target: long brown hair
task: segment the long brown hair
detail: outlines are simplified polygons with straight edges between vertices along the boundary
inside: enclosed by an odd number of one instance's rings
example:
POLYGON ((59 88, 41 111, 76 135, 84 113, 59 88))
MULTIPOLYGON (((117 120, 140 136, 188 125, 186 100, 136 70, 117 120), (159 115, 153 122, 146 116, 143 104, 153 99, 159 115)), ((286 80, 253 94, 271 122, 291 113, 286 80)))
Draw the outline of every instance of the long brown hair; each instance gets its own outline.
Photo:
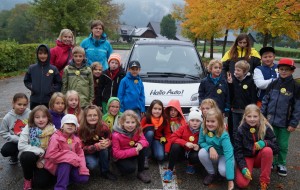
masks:
POLYGON ((147 110, 146 115, 145 113, 146 117, 146 123, 150 124, 152 122, 151 120, 152 114, 152 110, 155 104, 157 104, 161 106, 162 108, 162 112, 161 116, 163 117, 163 121, 162 126, 168 125, 167 124, 167 119, 165 113, 164 107, 162 102, 161 101, 156 99, 157 100, 153 100, 147 110))
POLYGON ((103 126, 102 121, 102 114, 100 110, 97 106, 93 105, 90 105, 86 107, 83 112, 83 117, 80 123, 80 126, 78 134, 81 140, 84 142, 91 140, 97 134, 99 134, 103 126), (98 116, 98 120, 96 125, 97 126, 93 127, 87 122, 87 114, 89 110, 96 110, 98 116))
POLYGON ((236 39, 229 52, 229 56, 231 60, 236 61, 238 60, 238 42, 242 40, 246 39, 247 45, 244 49, 246 52, 244 57, 243 58, 248 61, 251 53, 251 45, 249 36, 245 33, 242 33, 238 35, 236 39))
POLYGON ((216 118, 218 125, 216 131, 215 129, 216 133, 216 136, 219 137, 221 136, 225 129, 224 124, 224 118, 222 112, 221 113, 220 109, 216 108, 211 108, 213 109, 208 110, 206 117, 204 119, 204 125, 203 134, 207 134, 209 132, 206 126, 206 121, 208 117, 213 116, 216 118))
POLYGON ((52 123, 52 118, 49 112, 47 107, 43 105, 39 105, 37 106, 30 112, 28 120, 28 126, 30 127, 34 127, 36 126, 34 122, 34 116, 36 113, 36 112, 40 111, 44 113, 47 116, 48 120, 47 126, 50 123, 52 123))

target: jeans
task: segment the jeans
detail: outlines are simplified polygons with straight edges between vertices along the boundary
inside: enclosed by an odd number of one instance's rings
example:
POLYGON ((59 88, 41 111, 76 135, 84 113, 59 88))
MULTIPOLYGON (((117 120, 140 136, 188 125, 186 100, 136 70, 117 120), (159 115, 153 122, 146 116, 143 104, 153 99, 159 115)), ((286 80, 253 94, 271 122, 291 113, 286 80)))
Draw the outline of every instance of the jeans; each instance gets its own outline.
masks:
POLYGON ((149 144, 149 148, 147 148, 148 150, 146 152, 146 156, 147 158, 150 154, 150 148, 151 148, 154 158, 160 161, 162 161, 164 158, 164 145, 159 142, 161 141, 154 139, 154 131, 147 131, 145 134, 145 138, 146 138, 149 144))
POLYGON ((136 156, 123 159, 117 160, 116 163, 117 168, 119 169, 123 176, 124 175, 129 174, 135 172, 136 170, 136 165, 138 168, 138 172, 144 171, 145 152, 145 149, 143 149, 138 153, 140 154, 136 156))
POLYGON ((94 152, 96 153, 90 154, 86 154, 85 157, 87 166, 90 170, 94 170, 95 169, 98 167, 100 168, 101 173, 104 173, 109 171, 109 153, 108 149, 104 149, 102 150, 94 152))

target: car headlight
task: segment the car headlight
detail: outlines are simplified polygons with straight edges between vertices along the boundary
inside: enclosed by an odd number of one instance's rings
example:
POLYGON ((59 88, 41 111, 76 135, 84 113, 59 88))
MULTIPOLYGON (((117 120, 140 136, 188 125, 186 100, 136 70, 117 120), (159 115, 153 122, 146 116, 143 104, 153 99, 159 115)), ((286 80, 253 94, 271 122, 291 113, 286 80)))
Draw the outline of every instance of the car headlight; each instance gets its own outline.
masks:
POLYGON ((193 94, 190 99, 192 101, 198 101, 198 93, 194 94, 193 94))

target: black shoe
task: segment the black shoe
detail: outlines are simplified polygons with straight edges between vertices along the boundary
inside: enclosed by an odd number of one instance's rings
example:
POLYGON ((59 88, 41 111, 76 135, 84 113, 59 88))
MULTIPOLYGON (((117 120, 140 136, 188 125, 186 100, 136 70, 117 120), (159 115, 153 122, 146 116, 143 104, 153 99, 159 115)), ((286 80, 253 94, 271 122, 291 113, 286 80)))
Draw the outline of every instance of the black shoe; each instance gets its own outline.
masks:
POLYGON ((148 173, 144 170, 145 171, 138 172, 137 177, 139 179, 143 182, 146 183, 150 183, 151 181, 151 179, 148 173))
POLYGON ((101 176, 102 177, 109 180, 113 181, 117 180, 117 177, 109 171, 108 172, 102 173, 101 176))
POLYGON ((215 178, 215 174, 209 174, 204 178, 203 183, 205 185, 209 185, 213 182, 215 178))

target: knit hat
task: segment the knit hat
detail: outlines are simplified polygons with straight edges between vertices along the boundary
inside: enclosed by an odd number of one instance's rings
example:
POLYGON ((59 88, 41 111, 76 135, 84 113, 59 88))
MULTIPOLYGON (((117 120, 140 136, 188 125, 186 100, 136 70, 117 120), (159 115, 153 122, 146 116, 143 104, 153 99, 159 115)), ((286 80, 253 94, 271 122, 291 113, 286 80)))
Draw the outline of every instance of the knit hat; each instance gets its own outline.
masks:
POLYGON ((201 122, 203 121, 201 109, 200 111, 199 108, 195 107, 192 107, 190 110, 189 116, 188 117, 188 121, 190 121, 192 119, 197 119, 201 121, 201 122))
POLYGON ((262 48, 261 48, 259 52, 260 54, 261 57, 264 53, 269 52, 273 52, 271 53, 275 54, 275 51, 273 47, 264 47, 262 48))
POLYGON ((120 54, 116 53, 112 53, 109 58, 108 60, 108 64, 109 64, 111 60, 115 60, 118 61, 120 67, 121 63, 121 58, 120 54))
POLYGON ((63 125, 67 123, 70 123, 75 124, 76 128, 76 130, 79 126, 77 119, 77 117, 75 115, 71 114, 67 114, 62 118, 61 123, 61 128, 63 128, 63 125))
POLYGON ((293 71, 296 67, 295 66, 294 60, 289 58, 281 58, 278 63, 278 67, 277 65, 278 69, 280 66, 289 66, 293 71))

